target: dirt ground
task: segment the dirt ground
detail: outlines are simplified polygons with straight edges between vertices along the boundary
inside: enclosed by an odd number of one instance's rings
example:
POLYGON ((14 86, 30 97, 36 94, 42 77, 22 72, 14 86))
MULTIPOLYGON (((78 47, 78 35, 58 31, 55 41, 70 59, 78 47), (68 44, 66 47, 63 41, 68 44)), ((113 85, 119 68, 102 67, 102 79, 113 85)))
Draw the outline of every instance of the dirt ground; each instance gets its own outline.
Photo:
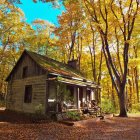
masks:
POLYGON ((0 140, 140 140, 140 117, 133 117, 123 118, 115 117, 106 119, 103 121, 90 121, 81 126, 78 127, 74 126, 66 126, 66 125, 54 122, 34 123, 31 122, 27 120, 27 118, 20 115, 2 110, 0 110, 0 140))

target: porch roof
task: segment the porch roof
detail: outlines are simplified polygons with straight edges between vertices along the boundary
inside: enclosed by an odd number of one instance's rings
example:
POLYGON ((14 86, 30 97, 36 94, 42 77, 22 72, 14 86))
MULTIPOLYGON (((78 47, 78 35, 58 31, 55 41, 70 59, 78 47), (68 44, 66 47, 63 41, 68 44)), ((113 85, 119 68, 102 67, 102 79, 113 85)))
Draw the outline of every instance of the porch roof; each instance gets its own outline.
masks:
POLYGON ((91 81, 84 81, 76 79, 70 79, 62 77, 57 77, 53 78, 48 78, 47 80, 51 81, 55 81, 67 84, 79 86, 83 87, 96 88, 101 88, 101 87, 91 81))

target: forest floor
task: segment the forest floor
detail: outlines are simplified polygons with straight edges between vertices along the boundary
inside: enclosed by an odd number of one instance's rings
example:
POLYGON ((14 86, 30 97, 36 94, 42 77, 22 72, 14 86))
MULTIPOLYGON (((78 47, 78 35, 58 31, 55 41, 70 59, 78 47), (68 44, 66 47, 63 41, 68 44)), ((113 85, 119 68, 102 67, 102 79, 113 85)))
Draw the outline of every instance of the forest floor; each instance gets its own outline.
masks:
POLYGON ((18 115, 14 113, 8 112, 4 110, 0 110, 0 140, 140 140, 140 116, 134 117, 123 118, 115 117, 109 118, 102 121, 94 121, 92 122, 91 120, 83 125, 79 126, 66 126, 66 125, 55 122, 54 122, 32 123, 25 118, 21 115, 18 115))

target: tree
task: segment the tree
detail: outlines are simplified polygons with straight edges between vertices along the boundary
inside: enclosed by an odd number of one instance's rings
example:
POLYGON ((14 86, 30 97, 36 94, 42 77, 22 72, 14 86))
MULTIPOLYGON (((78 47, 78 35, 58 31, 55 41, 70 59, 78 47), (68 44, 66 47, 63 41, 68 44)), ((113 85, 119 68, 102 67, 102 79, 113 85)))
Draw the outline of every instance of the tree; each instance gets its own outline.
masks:
POLYGON ((127 77, 128 63, 128 54, 130 45, 130 41, 132 36, 132 32, 134 27, 136 17, 138 13, 139 7, 139 2, 138 0, 134 1, 130 0, 124 1, 125 2, 118 0, 117 1, 113 0, 105 1, 106 0, 101 1, 101 0, 95 2, 93 1, 83 0, 86 11, 90 14, 91 18, 91 19, 101 36, 102 40, 102 44, 103 52, 105 57, 107 68, 113 84, 117 93, 119 99, 120 111, 120 115, 118 116, 125 117, 127 116, 126 106, 125 89, 127 77), (124 39, 118 42, 122 44, 123 50, 122 56, 123 60, 123 65, 121 65, 123 72, 120 71, 117 67, 115 62, 113 59, 111 47, 112 41, 110 40, 114 38, 115 37, 111 37, 112 31, 116 32, 115 31, 116 27, 118 30, 118 34, 120 34, 123 38, 124 39), (109 29, 112 27, 112 30, 109 29))
POLYGON ((0 29, 0 93, 5 93, 6 87, 5 89, 5 85, 6 85, 4 81, 9 71, 13 66, 16 62, 17 58, 20 53, 21 47, 22 49, 20 42, 21 44, 21 40, 25 37, 23 36, 27 33, 26 30, 27 25, 24 21, 24 15, 22 11, 14 6, 8 2, 4 0, 0 8, 0 29))
POLYGON ((75 5, 77 4, 75 2, 65 3, 66 12, 63 12, 62 16, 59 16, 59 22, 60 26, 55 29, 55 35, 58 36, 59 40, 58 41, 59 46, 62 46, 64 51, 65 50, 66 50, 65 53, 67 58, 65 59, 70 60, 77 59, 79 62, 80 65, 80 62, 82 47, 83 33, 82 28, 83 30, 82 25, 83 21, 82 20, 83 16, 81 16, 81 10, 79 5, 75 5))
POLYGON ((40 20, 36 20, 33 22, 33 26, 30 25, 25 22, 24 13, 20 9, 16 7, 12 4, 6 1, 3 1, 2 5, 0 7, 0 57, 0 93, 5 93, 6 91, 6 86, 5 79, 17 61, 24 49, 40 52, 38 53, 42 53, 42 50, 45 55, 47 51, 47 55, 55 57, 55 55, 53 55, 55 52, 52 53, 52 49, 56 39, 53 37, 52 32, 55 26, 51 24, 46 21, 40 20))

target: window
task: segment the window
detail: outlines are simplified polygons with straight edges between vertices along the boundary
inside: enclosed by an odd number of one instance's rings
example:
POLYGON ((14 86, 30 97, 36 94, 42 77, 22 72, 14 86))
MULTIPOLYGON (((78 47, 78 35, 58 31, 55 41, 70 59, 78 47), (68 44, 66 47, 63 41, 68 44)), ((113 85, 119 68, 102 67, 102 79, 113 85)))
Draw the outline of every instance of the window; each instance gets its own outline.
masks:
POLYGON ((22 78, 26 78, 28 73, 28 67, 27 66, 23 67, 23 69, 22 78))
POLYGON ((25 88, 24 103, 31 103, 32 99, 32 85, 26 85, 25 88))

